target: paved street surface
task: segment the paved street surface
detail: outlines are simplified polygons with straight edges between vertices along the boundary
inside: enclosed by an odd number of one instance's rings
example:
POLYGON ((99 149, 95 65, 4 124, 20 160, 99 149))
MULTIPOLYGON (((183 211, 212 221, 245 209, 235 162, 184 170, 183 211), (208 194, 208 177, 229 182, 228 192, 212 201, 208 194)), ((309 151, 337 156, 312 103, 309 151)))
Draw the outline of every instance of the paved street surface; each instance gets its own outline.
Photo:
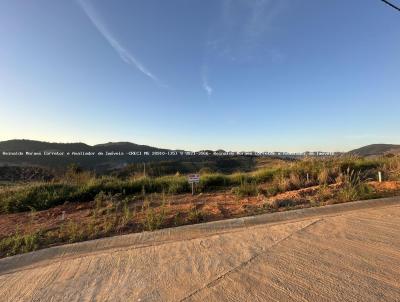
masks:
POLYGON ((127 235, 52 248, 0 260, 0 301, 319 301, 400 301, 400 198, 385 199, 294 211, 172 229, 149 233, 127 235))

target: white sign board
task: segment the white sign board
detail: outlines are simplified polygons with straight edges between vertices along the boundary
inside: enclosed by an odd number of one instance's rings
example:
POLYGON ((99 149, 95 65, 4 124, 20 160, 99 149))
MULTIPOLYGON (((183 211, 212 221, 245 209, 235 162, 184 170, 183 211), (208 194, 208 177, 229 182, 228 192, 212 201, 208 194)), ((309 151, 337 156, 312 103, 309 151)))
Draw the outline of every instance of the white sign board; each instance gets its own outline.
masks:
POLYGON ((198 174, 189 174, 188 177, 188 182, 191 183, 199 183, 200 179, 200 175, 198 174))

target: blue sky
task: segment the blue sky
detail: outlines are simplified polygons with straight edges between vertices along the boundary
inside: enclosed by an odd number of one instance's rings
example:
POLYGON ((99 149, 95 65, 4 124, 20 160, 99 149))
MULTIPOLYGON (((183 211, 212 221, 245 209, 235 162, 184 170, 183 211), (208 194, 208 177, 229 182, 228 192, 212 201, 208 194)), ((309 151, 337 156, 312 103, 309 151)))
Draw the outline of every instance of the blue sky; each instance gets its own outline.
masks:
POLYGON ((81 141, 92 144, 114 141, 128 141, 162 147, 194 150, 209 149, 272 151, 298 151, 311 150, 344 151, 370 143, 400 143, 400 13, 378 0, 339 0, 331 1, 309 0, 148 0, 99 1, 91 0, 62 1, 40 0, 36 1, 2 0, 0 6, 0 140, 22 138, 61 142, 81 141))

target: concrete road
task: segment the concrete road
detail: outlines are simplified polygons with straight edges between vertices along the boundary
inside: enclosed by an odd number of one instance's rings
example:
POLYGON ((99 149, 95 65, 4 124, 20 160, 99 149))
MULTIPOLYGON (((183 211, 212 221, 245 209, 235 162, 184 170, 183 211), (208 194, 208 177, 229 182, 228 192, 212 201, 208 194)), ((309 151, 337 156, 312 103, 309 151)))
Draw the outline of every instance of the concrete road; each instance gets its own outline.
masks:
POLYGON ((400 198, 389 198, 287 212, 164 230, 157 232, 127 235, 52 248, 0 260, 0 301, 342 301, 400 301, 400 198))

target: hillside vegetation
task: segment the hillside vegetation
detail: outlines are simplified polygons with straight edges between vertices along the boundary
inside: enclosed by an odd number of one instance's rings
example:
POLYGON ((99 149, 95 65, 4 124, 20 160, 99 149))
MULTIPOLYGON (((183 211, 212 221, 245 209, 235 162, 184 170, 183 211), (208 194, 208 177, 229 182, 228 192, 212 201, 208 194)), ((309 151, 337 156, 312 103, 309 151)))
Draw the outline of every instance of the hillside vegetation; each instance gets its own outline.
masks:
POLYGON ((310 158, 294 161, 272 160, 261 160, 256 163, 257 169, 232 173, 213 172, 208 169, 202 169, 199 183, 193 197, 186 175, 177 173, 171 175, 155 176, 143 176, 134 169, 128 169, 121 174, 96 176, 93 172, 83 170, 75 166, 71 166, 66 173, 49 181, 36 181, 20 183, 0 184, 0 257, 29 251, 57 244, 79 241, 132 232, 151 231, 162 228, 222 219, 309 207, 400 194, 400 157, 360 158, 351 156, 320 159, 310 158), (376 182, 379 170, 383 176, 383 183, 376 182))
MULTIPOLYGON (((263 168, 250 172, 240 172, 229 174, 211 173, 206 170, 201 174, 200 182, 197 189, 200 193, 233 188, 239 193, 247 187, 255 187, 264 184, 264 189, 260 192, 267 196, 272 196, 278 193, 318 185, 325 185, 340 182, 346 177, 358 177, 361 182, 376 179, 378 170, 382 172, 386 179, 397 179, 400 165, 399 157, 391 158, 370 159, 350 157, 315 159, 306 159, 293 162, 281 162, 276 166, 263 168)), ((107 176, 96 177, 93 173, 78 170, 73 166, 64 176, 49 182, 35 182, 3 188, 0 192, 0 212, 7 213, 35 210, 44 210, 68 202, 83 202, 93 200, 99 193, 112 194, 119 194, 123 196, 138 195, 153 193, 178 194, 187 193, 191 190, 185 175, 176 174, 158 177, 138 176, 127 177, 107 176)))

